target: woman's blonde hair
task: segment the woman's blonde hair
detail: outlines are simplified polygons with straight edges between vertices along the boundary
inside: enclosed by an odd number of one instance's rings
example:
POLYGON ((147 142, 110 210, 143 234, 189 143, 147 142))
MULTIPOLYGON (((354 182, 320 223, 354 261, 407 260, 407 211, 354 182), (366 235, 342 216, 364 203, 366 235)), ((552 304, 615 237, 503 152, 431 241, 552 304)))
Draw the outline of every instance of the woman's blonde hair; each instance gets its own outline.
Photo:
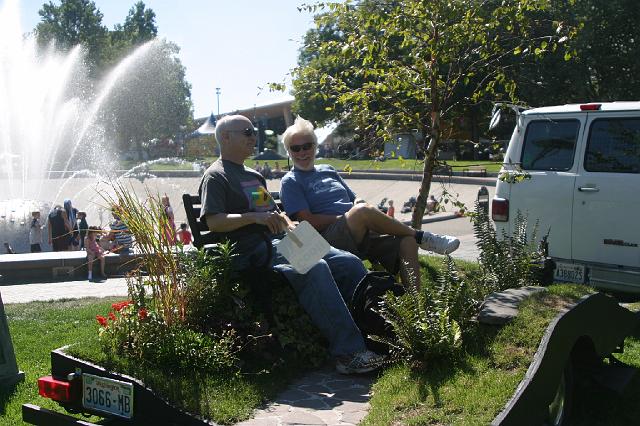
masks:
POLYGON ((289 126, 285 131, 282 137, 282 141, 285 148, 288 150, 291 142, 292 138, 297 135, 304 135, 309 137, 312 141, 315 147, 317 144, 317 136, 315 135, 314 128, 313 124, 309 121, 299 116, 295 120, 293 125, 289 126))

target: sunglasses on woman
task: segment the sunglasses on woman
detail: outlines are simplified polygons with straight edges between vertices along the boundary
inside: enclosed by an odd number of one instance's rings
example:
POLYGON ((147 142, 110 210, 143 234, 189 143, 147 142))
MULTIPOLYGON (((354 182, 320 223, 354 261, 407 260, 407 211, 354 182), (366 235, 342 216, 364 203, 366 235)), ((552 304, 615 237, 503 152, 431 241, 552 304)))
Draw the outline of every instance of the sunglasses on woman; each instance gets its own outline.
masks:
POLYGON ((301 150, 306 151, 312 148, 315 145, 311 142, 309 142, 299 145, 292 145, 289 147, 292 152, 300 152, 301 150))
POLYGON ((252 127, 247 127, 247 128, 239 130, 229 130, 232 132, 240 132, 245 136, 247 137, 256 136, 258 130, 252 127))

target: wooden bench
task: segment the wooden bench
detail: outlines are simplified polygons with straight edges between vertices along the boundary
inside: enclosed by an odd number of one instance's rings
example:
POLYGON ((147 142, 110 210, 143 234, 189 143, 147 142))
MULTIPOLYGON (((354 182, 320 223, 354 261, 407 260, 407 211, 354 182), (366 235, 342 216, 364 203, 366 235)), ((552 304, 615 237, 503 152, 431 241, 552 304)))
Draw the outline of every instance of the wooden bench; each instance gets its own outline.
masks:
MULTIPOLYGON (((182 197, 187 220, 193 236, 193 244, 196 248, 201 249, 209 245, 213 245, 222 241, 227 236, 224 234, 214 233, 210 231, 207 224, 200 219, 201 213, 201 200, 198 194, 194 195, 185 193, 182 197)), ((277 201, 278 206, 282 211, 282 206, 279 200, 279 192, 271 192, 271 196, 277 201)), ((264 228, 257 224, 258 228, 247 228, 248 231, 262 232, 264 228)))
POLYGON ((469 167, 463 169, 463 176, 477 176, 486 177, 487 171, 486 167, 477 165, 473 166, 467 166, 469 167))
POLYGON ((435 175, 445 175, 451 177, 453 173, 452 167, 450 165, 446 164, 440 164, 435 167, 433 173, 435 175))

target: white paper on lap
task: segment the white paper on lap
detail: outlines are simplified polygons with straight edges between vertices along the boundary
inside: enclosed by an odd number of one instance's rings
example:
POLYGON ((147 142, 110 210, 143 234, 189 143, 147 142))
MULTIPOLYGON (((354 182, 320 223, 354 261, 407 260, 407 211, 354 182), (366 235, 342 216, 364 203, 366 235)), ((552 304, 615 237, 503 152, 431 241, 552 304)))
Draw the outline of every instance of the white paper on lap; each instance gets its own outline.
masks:
POLYGON ((307 221, 302 221, 293 231, 289 231, 285 237, 277 244, 277 251, 284 256, 294 269, 299 273, 304 274, 328 253, 331 246, 307 221))

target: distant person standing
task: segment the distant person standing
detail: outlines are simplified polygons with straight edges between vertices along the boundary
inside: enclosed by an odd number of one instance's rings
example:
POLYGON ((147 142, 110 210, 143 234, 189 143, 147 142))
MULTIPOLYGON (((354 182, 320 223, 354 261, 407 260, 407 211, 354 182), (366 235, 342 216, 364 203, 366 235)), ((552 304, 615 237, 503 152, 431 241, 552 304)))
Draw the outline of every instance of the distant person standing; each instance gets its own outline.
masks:
POLYGON ((105 267, 105 263, 104 252, 96 240, 97 236, 103 231, 97 227, 90 227, 88 230, 84 245, 86 247, 88 272, 88 280, 93 280, 93 262, 97 259, 100 263, 100 275, 99 279, 106 280, 105 267))
POLYGON ((254 170, 261 174, 262 174, 262 167, 260 165, 258 161, 256 161, 254 166, 254 170))
POLYGON ((270 165, 269 166, 268 162, 264 162, 264 164, 262 170, 262 174, 265 179, 272 179, 272 171, 270 165))
POLYGON ((32 218, 29 233, 30 250, 32 253, 41 252, 42 250, 41 246, 42 240, 42 224, 40 220, 40 211, 32 211, 32 218))
POLYGON ((168 243, 172 245, 176 243, 176 237, 175 228, 176 230, 174 213, 170 203, 169 197, 165 194, 161 199, 161 201, 166 219, 166 222, 164 232, 165 238, 167 239, 168 243))
POLYGON ((89 229, 88 223, 86 219, 86 212, 82 211, 79 211, 77 217, 78 215, 78 227, 80 239, 80 250, 85 249, 85 238, 87 235, 88 227, 89 229))
POLYGON ((69 236, 71 231, 66 212, 60 205, 55 205, 48 215, 48 227, 49 243, 52 247, 52 251, 69 251, 69 236))
POLYGON ((78 250, 80 242, 79 241, 79 232, 78 228, 77 219, 78 209, 72 206, 72 201, 69 199, 64 199, 64 209, 66 213, 70 229, 70 232, 68 240, 69 246, 69 250, 78 250))
POLYGON ((386 213, 388 217, 394 218, 395 216, 395 209, 393 204, 394 204, 393 200, 389 200, 388 202, 389 206, 386 213))
POLYGON ((188 230, 187 225, 186 223, 180 223, 180 228, 177 232, 178 239, 183 245, 187 245, 191 244, 192 240, 192 233, 188 230))

